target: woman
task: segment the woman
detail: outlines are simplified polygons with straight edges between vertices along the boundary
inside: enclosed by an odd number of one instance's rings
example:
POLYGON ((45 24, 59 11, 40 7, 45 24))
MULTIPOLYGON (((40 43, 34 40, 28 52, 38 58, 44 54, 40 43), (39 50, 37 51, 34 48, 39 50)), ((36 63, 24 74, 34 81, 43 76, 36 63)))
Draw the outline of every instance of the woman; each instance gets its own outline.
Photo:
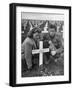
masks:
POLYGON ((31 70, 32 68, 32 49, 36 49, 37 47, 36 42, 38 41, 39 37, 40 30, 37 28, 35 28, 30 31, 28 33, 27 37, 23 42, 21 47, 22 51, 22 60, 25 60, 27 65, 28 70, 31 70))

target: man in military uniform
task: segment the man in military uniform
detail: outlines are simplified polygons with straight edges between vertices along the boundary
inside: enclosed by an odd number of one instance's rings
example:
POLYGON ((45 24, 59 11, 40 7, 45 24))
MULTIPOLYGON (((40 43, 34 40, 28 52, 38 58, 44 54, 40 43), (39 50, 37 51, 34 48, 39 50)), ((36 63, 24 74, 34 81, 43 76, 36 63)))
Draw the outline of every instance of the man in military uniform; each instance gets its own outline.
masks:
POLYGON ((51 58, 55 60, 56 62, 58 60, 63 61, 64 48, 63 43, 63 39, 61 35, 61 33, 57 32, 56 31, 56 26, 52 25, 51 24, 49 31, 49 43, 48 41, 49 45, 50 53, 51 58))
MULTIPOLYGON (((43 36, 43 45, 44 43, 43 48, 49 48, 50 51, 46 53, 45 52, 43 57, 44 63, 44 69, 46 74, 48 74, 49 70, 48 68, 49 68, 50 63, 51 63, 51 67, 53 67, 52 65, 53 65, 51 62, 55 62, 54 63, 63 65, 64 61, 64 46, 63 39, 61 35, 61 33, 57 32, 56 31, 56 26, 54 25, 50 25, 49 29, 49 33, 48 33, 44 35, 43 36)), ((55 68, 53 68, 53 69, 54 69, 55 68)), ((57 70, 56 69, 56 71, 57 71, 57 70)))
POLYGON ((43 38, 44 46, 44 48, 48 48, 49 46, 50 52, 44 54, 44 61, 47 65, 51 59, 52 60, 53 60, 57 62, 57 60, 60 60, 62 63, 64 60, 63 61, 64 57, 64 50, 63 39, 61 35, 61 33, 57 32, 56 31, 56 26, 54 25, 50 25, 49 32, 47 36, 46 34, 43 38))

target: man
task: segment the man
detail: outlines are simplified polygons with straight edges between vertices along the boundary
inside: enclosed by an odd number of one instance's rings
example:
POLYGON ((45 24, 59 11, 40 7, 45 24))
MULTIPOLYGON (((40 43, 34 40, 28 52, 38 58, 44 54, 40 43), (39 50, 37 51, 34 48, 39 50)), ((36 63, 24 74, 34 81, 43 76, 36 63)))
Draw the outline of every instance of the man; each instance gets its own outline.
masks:
MULTIPOLYGON (((32 30, 28 32, 28 34, 26 38, 22 44, 21 48, 22 54, 22 60, 26 62, 27 67, 29 71, 32 69, 32 49, 36 49, 37 47, 36 42, 38 41, 39 37, 40 30, 37 28, 36 28, 32 29, 32 30)), ((24 64, 23 67, 21 68, 24 68, 24 64)))
POLYGON ((49 42, 50 55, 51 59, 52 59, 56 60, 54 61, 61 60, 61 57, 63 61, 62 55, 63 57, 64 52, 63 39, 60 33, 58 32, 56 32, 56 26, 52 25, 51 24, 49 31, 49 35, 48 44, 49 42))
MULTIPOLYGON (((42 46, 45 48, 49 48, 50 51, 46 53, 45 52, 43 57, 44 63, 44 72, 48 75, 49 70, 50 66, 50 63, 52 68, 53 63, 52 65, 52 61, 53 62, 61 61, 59 62, 62 63, 63 66, 64 61, 63 63, 64 59, 64 44, 63 46, 64 42, 63 44, 63 39, 60 33, 56 32, 56 26, 54 25, 50 25, 49 30, 49 34, 48 32, 45 36, 44 34, 43 41, 44 45, 42 46)), ((57 63, 56 62, 56 64, 57 64, 57 63)))
POLYGON ((56 58, 59 59, 61 55, 62 52, 62 56, 64 51, 63 39, 61 35, 61 33, 57 32, 56 31, 56 26, 54 25, 50 25, 49 29, 49 33, 44 36, 43 39, 44 44, 44 48, 48 48, 49 46, 50 52, 44 54, 44 60, 45 58, 44 63, 48 64, 49 60, 50 59, 54 59, 55 61, 56 58))

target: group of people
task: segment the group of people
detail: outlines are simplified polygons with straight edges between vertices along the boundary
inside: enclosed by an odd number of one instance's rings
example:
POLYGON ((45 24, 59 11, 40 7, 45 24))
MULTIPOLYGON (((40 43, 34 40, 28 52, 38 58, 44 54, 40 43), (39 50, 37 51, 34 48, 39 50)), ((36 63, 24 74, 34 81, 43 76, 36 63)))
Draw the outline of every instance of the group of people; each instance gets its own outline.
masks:
POLYGON ((32 70, 34 65, 37 65, 34 63, 35 59, 34 61, 32 60, 36 58, 32 58, 35 56, 33 55, 32 54, 32 50, 35 49, 36 51, 37 47, 39 50, 39 41, 42 40, 43 42, 43 48, 49 48, 50 51, 46 53, 44 53, 43 63, 48 65, 48 64, 50 60, 54 60, 56 63, 58 60, 62 62, 63 65, 64 59, 64 41, 61 34, 62 33, 56 32, 56 27, 53 25, 52 24, 49 28, 48 33, 43 35, 42 36, 41 29, 37 27, 36 27, 29 31, 27 35, 27 36, 23 42, 21 46, 21 57, 23 64, 22 62, 23 67, 22 67, 24 71, 24 61, 26 63, 27 71, 31 71, 32 70))

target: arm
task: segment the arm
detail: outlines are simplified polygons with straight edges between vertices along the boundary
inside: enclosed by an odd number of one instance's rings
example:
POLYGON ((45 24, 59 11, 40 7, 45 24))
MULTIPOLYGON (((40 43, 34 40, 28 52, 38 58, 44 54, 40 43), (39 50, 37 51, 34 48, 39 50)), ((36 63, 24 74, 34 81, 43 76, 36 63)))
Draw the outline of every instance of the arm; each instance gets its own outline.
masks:
POLYGON ((54 53, 55 56, 56 53, 60 53, 64 51, 63 47, 64 49, 64 47, 62 43, 63 43, 63 40, 60 38, 56 38, 58 46, 60 47, 58 48, 57 49, 51 41, 49 41, 50 46, 49 47, 52 53, 54 53))
POLYGON ((25 46, 25 59, 29 61, 30 60, 31 62, 32 54, 32 45, 30 43, 26 43, 25 46))
POLYGON ((57 54, 58 53, 64 52, 64 42, 62 38, 60 40, 59 38, 59 42, 58 40, 60 46, 61 47, 56 50, 57 54))

